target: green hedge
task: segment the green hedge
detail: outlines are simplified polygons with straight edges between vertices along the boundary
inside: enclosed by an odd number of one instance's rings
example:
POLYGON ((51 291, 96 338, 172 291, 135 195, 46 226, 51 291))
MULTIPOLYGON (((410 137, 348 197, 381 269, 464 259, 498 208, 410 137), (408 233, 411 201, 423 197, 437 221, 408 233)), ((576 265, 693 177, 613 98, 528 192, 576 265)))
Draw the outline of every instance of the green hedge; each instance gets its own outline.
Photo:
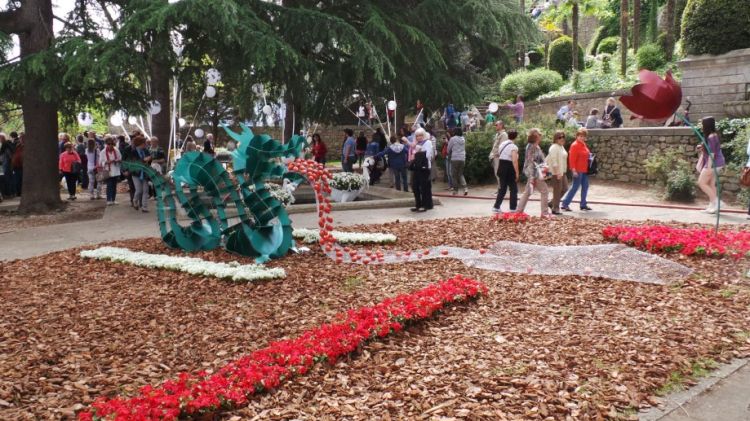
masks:
POLYGON ((603 39, 599 44, 597 50, 597 54, 613 54, 617 51, 619 44, 619 36, 611 36, 603 39))
POLYGON ((685 52, 692 55, 708 54, 719 55, 737 49, 750 48, 750 7, 746 1, 732 0, 688 0, 682 19, 682 39, 685 52))
POLYGON ((599 26, 596 31, 594 35, 587 48, 586 53, 591 56, 596 55, 600 43, 607 35, 607 28, 604 26, 599 26))
POLYGON ((514 99, 519 94, 523 95, 524 99, 528 101, 535 99, 541 95, 559 89, 564 83, 560 74, 554 71, 545 69, 535 69, 530 71, 522 69, 507 75, 502 81, 500 87, 502 98, 508 100, 514 99))
MULTIPOLYGON (((561 36, 555 40, 550 44, 547 63, 550 70, 558 71, 566 80, 569 77, 572 71, 572 53, 573 45, 572 38, 565 36, 561 36)), ((584 68, 584 51, 578 44, 578 59, 580 68, 584 68)))
POLYGON ((661 68, 666 65, 667 62, 661 47, 660 47, 655 44, 646 44, 639 48, 637 55, 637 63, 638 69, 646 69, 654 71, 661 68))

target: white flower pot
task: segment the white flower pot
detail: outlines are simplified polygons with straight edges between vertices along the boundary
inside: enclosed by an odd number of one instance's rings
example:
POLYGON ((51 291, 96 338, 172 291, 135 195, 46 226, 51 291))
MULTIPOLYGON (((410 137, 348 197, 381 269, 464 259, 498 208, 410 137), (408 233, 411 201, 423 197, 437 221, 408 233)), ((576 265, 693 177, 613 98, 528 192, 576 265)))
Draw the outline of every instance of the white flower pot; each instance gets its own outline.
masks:
POLYGON ((339 203, 351 202, 355 200, 360 194, 362 190, 348 190, 346 191, 337 189, 332 187, 330 196, 333 201, 339 203))

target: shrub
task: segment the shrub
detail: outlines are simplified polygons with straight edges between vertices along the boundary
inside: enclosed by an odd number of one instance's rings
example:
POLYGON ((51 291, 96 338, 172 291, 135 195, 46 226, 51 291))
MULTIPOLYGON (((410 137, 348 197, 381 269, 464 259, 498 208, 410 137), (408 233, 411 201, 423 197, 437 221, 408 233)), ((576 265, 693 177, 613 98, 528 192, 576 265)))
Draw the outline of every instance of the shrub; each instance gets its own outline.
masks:
POLYGON ((653 155, 644 161, 644 165, 648 176, 656 181, 658 185, 663 186, 666 200, 683 201, 690 201, 694 199, 695 195, 695 178, 693 166, 676 150, 671 151, 658 155, 653 155))
POLYGON ((614 54, 618 50, 619 42, 619 36, 610 36, 612 37, 607 37, 601 40, 596 51, 598 56, 598 54, 614 54))
POLYGON ((695 55, 704 54, 718 55, 737 49, 750 48, 750 9, 746 1, 728 0, 688 0, 682 18, 682 34, 683 46, 686 53, 695 55))
POLYGON ((639 48, 637 55, 637 65, 639 69, 646 69, 654 71, 661 68, 666 65, 666 59, 661 48, 654 44, 646 44, 639 48))
POLYGON ((532 50, 528 52, 530 64, 529 67, 532 68, 537 68, 544 65, 544 47, 542 46, 532 50))
POLYGON ((541 95, 559 89, 563 84, 563 80, 559 73, 551 70, 542 69, 529 70, 520 70, 512 73, 503 79, 500 86, 501 92, 501 97, 505 99, 512 99, 519 94, 523 95, 526 101, 535 99, 541 95))
MULTIPOLYGON (((572 38, 565 36, 561 36, 552 42, 549 47, 548 68, 557 72, 567 79, 570 75, 572 71, 572 52, 573 47, 572 38)), ((584 63, 584 53, 582 48, 577 45, 579 66, 583 67, 584 63)))
POLYGON ((601 41, 605 38, 607 34, 607 28, 604 26, 599 26, 596 31, 588 46, 586 51, 587 55, 596 55, 598 47, 601 41))
POLYGON ((657 38, 656 43, 664 54, 666 58, 666 56, 669 52, 669 47, 667 44, 667 34, 665 33, 660 33, 657 38))
POLYGON ((681 166, 669 173, 665 191, 665 200, 676 201, 691 202, 695 199, 696 187, 695 176, 689 166, 681 166))

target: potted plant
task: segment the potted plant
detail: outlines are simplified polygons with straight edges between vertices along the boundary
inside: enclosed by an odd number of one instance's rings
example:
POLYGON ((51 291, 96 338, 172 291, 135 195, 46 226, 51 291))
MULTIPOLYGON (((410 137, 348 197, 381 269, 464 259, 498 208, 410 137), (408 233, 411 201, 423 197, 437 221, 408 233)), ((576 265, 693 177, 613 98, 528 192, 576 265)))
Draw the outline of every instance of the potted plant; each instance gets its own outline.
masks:
POLYGON ((354 201, 365 187, 366 183, 364 176, 354 173, 341 172, 334 174, 330 182, 331 192, 331 198, 333 201, 341 203, 354 201))

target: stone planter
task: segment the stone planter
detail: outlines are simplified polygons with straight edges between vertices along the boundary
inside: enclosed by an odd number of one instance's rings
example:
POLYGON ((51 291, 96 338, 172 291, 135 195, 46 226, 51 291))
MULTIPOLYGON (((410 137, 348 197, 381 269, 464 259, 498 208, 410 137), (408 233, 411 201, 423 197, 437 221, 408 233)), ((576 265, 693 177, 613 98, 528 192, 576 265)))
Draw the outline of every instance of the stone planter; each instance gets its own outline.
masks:
POLYGON ((723 105, 725 111, 729 117, 734 118, 741 118, 750 117, 750 101, 734 101, 724 102, 723 105))
POLYGON ((363 189, 357 190, 347 190, 347 191, 335 189, 336 188, 331 188, 331 192, 330 197, 334 202, 341 203, 352 202, 359 196, 363 189))

